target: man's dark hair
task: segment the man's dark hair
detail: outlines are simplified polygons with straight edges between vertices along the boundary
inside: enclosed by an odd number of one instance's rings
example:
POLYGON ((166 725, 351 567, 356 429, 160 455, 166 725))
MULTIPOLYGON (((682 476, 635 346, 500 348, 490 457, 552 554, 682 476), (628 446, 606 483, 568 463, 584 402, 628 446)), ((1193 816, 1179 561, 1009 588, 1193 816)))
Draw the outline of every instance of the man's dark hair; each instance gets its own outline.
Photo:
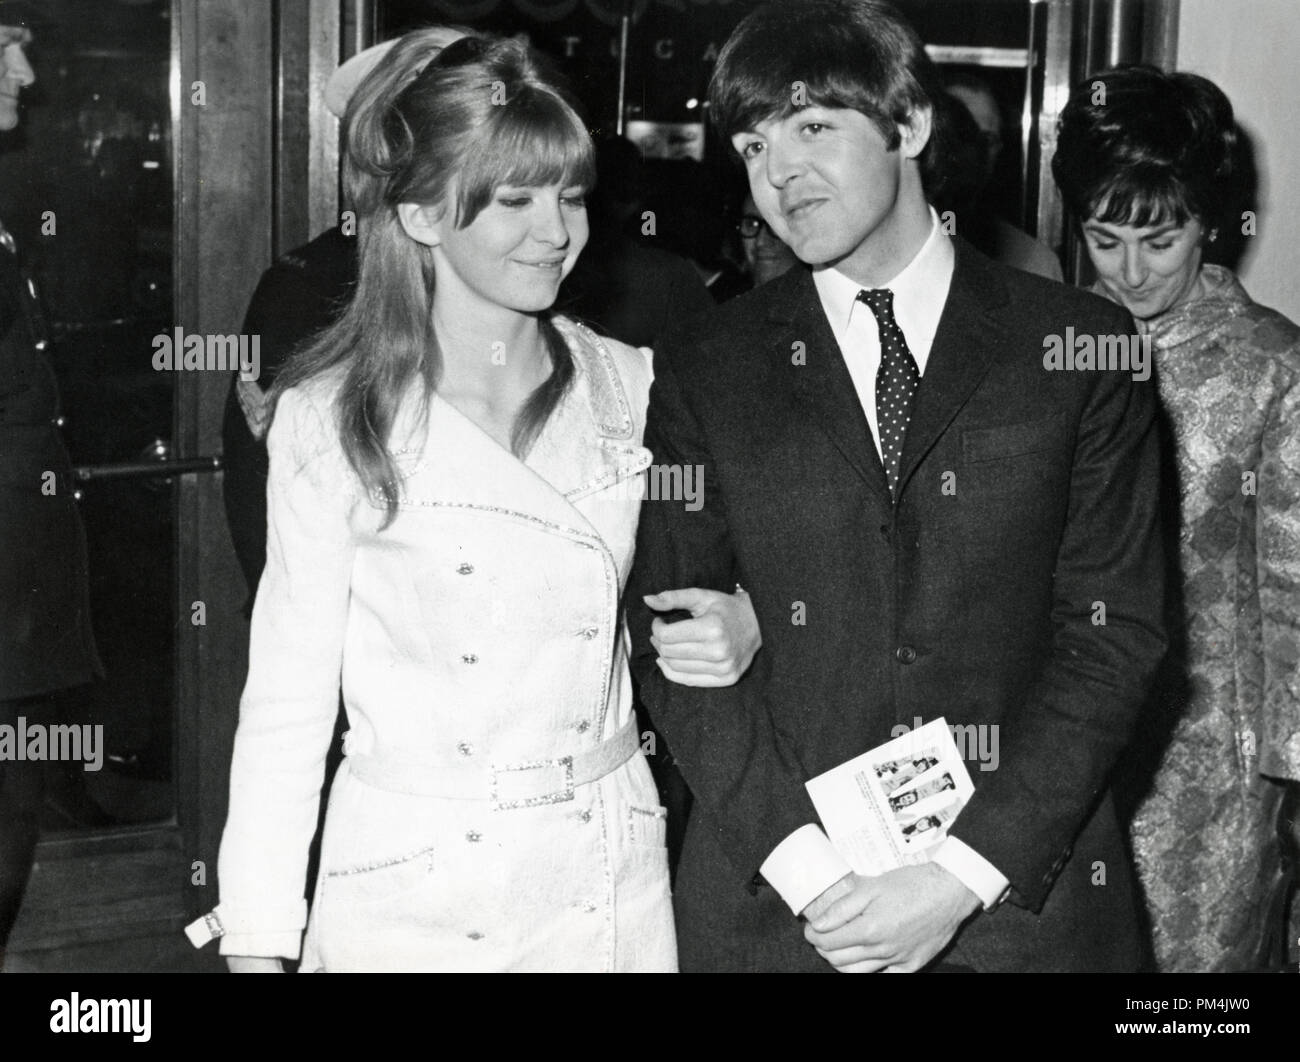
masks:
POLYGON ((1068 209, 1080 223, 1094 216, 1104 223, 1143 226, 1195 219, 1210 227, 1218 220, 1229 192, 1236 132, 1231 104, 1221 90, 1207 79, 1190 73, 1167 73, 1147 64, 1104 70, 1085 79, 1075 87, 1061 117, 1052 171, 1068 209))
MULTIPOLYGON (((906 124, 914 109, 931 109, 944 92, 942 82, 916 31, 892 5, 876 0, 778 0, 755 9, 740 22, 720 52, 709 88, 710 117, 724 141, 769 119, 783 119, 806 105, 853 109, 872 120, 891 151, 899 146, 898 124, 906 124)), ((928 188, 942 122, 936 115, 930 141, 918 159, 928 188)))

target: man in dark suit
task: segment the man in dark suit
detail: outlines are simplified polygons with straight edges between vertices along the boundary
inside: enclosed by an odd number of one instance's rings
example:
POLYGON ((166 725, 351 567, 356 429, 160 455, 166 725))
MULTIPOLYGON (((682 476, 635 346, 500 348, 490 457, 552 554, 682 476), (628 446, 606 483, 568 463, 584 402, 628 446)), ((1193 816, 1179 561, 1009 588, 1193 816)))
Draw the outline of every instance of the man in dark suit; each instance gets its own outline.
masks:
MULTIPOLYGON (((61 435, 60 395, 40 306, 12 235, 0 223, 0 724, 12 735, 25 719, 36 725, 66 725, 52 697, 103 676, 91 622, 85 531, 76 501, 71 460, 61 435)), ((0 757, 0 970, 4 965, 4 947, 19 913, 38 841, 48 764, 14 755, 12 748, 0 757)), ((36 79, 25 53, 43 13, 38 5, 0 0, 0 131, 14 130, 20 124, 19 94, 36 79)))
MULTIPOLYGON (((924 196, 939 81, 917 35, 890 6, 870 0, 802 0, 759 7, 742 21, 720 54, 710 92, 712 118, 743 160, 755 202, 767 223, 813 270, 798 269, 682 328, 658 346, 646 439, 658 465, 695 467, 704 480, 703 506, 651 500, 643 508, 629 609, 642 694, 696 798, 675 885, 680 955, 683 970, 1134 970, 1142 956, 1132 879, 1108 789, 1108 773, 1128 736, 1164 647, 1153 385, 1136 371, 1050 370, 1043 354, 1063 336, 1130 336, 1135 330, 1124 311, 1082 292, 999 266, 943 232, 924 196), (868 878, 853 873, 822 832, 804 782, 915 725, 935 718, 997 736, 997 769, 971 771, 976 791, 928 862, 868 878), (765 643, 746 677, 728 690, 670 684, 654 665, 657 647, 675 634, 639 597, 678 585, 730 589, 739 581, 753 597, 765 643)), ((658 612, 689 604, 663 593, 645 599, 658 612)))

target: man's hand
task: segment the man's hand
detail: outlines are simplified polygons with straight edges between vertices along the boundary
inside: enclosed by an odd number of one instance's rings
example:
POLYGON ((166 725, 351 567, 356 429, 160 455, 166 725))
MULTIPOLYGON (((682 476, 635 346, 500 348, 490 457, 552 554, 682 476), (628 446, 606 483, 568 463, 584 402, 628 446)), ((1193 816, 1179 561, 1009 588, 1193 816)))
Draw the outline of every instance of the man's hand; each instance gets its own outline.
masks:
POLYGON ((261 440, 265 435, 269 426, 270 404, 267 392, 262 389, 256 381, 245 380, 241 376, 236 382, 236 396, 248 428, 254 439, 261 440))
POLYGON ((231 973, 284 973, 283 960, 273 957, 233 956, 227 956, 226 959, 228 968, 231 973))
POLYGON ((733 685, 745 673, 762 643, 760 630, 749 596, 742 590, 729 594, 697 588, 663 591, 643 599, 655 611, 684 610, 691 612, 691 619, 670 623, 661 618, 653 620, 651 643, 659 654, 658 667, 669 680, 683 685, 699 687, 720 687, 733 685))
POLYGON ((947 870, 935 864, 927 863, 893 870, 874 878, 849 874, 806 908, 805 937, 825 959, 842 972, 913 972, 925 966, 947 945, 963 922, 981 906, 978 898, 947 870), (824 900, 834 891, 838 896, 827 904, 824 900))

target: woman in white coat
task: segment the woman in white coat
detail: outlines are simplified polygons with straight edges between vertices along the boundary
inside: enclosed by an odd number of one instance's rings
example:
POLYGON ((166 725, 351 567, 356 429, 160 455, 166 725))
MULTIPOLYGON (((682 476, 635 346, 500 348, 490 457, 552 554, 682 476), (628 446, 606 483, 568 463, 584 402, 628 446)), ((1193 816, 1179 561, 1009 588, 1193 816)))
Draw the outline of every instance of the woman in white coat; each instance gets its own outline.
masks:
MULTIPOLYGON (((648 451, 640 446, 651 375, 647 356, 547 312, 587 237, 584 194, 594 179, 591 143, 567 92, 534 52, 518 41, 467 35, 438 52, 414 37, 403 39, 359 86, 348 108, 345 180, 359 219, 360 277, 351 307, 280 375, 270 446, 268 563, 254 610, 250 662, 232 768, 230 812, 219 858, 221 904, 202 923, 236 971, 277 970, 302 947, 302 970, 675 970, 676 958, 664 842, 664 818, 634 724, 620 596, 630 566, 648 451), (327 814, 319 879, 309 921, 302 889, 340 683, 351 729, 327 814)), ((686 682, 722 682, 744 670, 758 645, 757 626, 745 596, 681 591, 695 616, 661 663, 686 682)))

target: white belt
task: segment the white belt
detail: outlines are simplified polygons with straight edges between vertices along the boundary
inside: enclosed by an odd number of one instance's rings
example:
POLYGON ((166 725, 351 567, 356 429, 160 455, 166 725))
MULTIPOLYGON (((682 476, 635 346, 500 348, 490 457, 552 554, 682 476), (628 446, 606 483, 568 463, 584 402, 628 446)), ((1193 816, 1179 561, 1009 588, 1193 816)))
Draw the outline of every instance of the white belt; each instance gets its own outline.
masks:
POLYGON ((497 811, 571 801, 576 787, 601 779, 631 758, 640 746, 634 718, 610 738, 586 751, 556 758, 487 767, 456 765, 445 766, 396 758, 385 754, 353 754, 346 757, 351 775, 369 785, 391 792, 460 800, 481 800, 493 802, 497 811))

